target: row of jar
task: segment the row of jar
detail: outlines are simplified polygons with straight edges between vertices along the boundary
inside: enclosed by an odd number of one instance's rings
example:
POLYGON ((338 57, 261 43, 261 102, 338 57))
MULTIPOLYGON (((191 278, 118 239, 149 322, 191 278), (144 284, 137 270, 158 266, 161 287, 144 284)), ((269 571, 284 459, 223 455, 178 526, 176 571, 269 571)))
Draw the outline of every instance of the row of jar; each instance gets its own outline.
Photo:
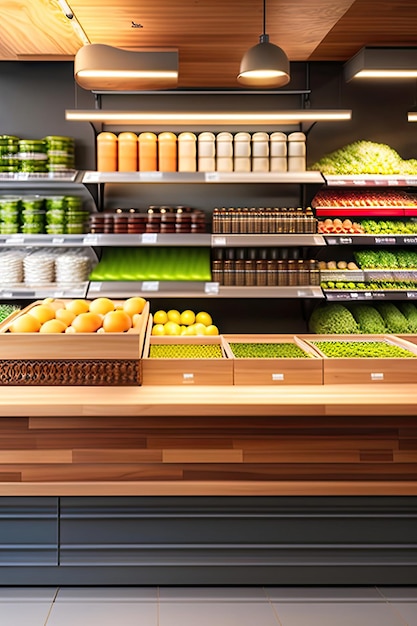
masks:
POLYGON ((0 135, 0 173, 10 173, 19 172, 36 173, 59 172, 74 169, 75 165, 74 146, 74 139, 70 137, 53 136, 49 136, 42 139, 21 139, 17 137, 9 135, 0 135))
POLYGON ((39 234, 43 233, 52 234, 77 234, 87 232, 88 226, 89 211, 83 209, 82 198, 78 196, 54 196, 44 197, 39 195, 29 196, 22 196, 2 195, 0 199, 0 234, 10 235, 19 233, 28 234, 39 234))
POLYGON ((256 132, 252 134, 245 132, 232 133, 223 131, 215 135, 211 132, 202 132, 197 135, 191 132, 183 132, 177 135, 168 131, 157 134, 150 132, 144 132, 137 135, 132 132, 123 132, 118 135, 110 132, 99 133, 97 137, 97 171, 122 171, 203 172, 267 172, 304 171, 306 167, 306 135, 298 131, 287 135, 282 132, 256 132))
POLYGON ((74 284, 87 281, 92 268, 97 264, 97 258, 89 248, 73 248, 66 250, 39 247, 29 251, 23 248, 6 248, 0 251, 0 262, 2 269, 2 285, 16 285, 20 284, 40 286, 51 283, 68 284, 74 284))

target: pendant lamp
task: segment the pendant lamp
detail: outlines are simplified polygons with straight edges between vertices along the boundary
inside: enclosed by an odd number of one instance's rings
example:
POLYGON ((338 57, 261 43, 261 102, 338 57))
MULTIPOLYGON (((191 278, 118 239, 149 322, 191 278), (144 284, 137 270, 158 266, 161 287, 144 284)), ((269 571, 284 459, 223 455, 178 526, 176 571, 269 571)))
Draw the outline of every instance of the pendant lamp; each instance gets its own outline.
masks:
POLYGON ((243 56, 240 67, 240 71, 237 77, 238 82, 248 87, 261 88, 280 87, 285 85, 290 81, 289 61, 285 52, 279 47, 269 42, 269 35, 266 34, 266 0, 263 0, 263 31, 258 44, 250 48, 243 56))

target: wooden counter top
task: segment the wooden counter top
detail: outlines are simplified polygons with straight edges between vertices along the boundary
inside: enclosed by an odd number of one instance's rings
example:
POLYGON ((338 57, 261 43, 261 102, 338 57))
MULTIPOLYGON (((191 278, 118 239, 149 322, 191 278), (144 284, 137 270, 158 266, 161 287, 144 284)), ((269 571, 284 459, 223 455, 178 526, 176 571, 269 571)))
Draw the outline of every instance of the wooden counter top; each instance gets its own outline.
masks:
POLYGON ((11 387, 5 386, 0 388, 0 416, 158 416, 260 416, 301 415, 308 416, 329 415, 333 416, 366 415, 417 415, 417 385, 385 384, 376 383, 360 385, 337 385, 251 386, 214 386, 210 387, 196 386, 88 387, 11 387))

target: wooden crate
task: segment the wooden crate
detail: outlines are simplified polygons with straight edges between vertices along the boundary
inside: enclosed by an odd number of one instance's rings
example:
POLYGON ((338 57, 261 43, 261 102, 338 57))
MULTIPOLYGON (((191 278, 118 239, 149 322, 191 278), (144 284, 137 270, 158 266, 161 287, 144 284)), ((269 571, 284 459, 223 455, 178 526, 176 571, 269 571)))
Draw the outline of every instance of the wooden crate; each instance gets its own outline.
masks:
POLYGON ((229 349, 233 356, 234 385, 266 385, 311 384, 321 385, 323 381, 323 360, 311 346, 296 336, 271 334, 257 335, 234 335, 228 334, 223 336, 229 345, 229 349), (229 343, 294 343, 311 356, 302 358, 235 358, 229 343))
POLYGON ((144 346, 142 364, 142 385, 233 385, 233 363, 226 343, 221 335, 215 336, 151 336, 152 316, 149 317, 148 328, 144 346), (203 359, 173 358, 149 358, 150 345, 167 345, 173 344, 190 345, 205 345, 209 344, 220 345, 222 352, 223 358, 203 359))
MULTIPOLYGON (((149 301, 145 306, 138 325, 124 333, 64 333, 54 334, 32 333, 10 333, 9 329, 14 320, 20 315, 28 312, 41 301, 37 301, 9 317, 0 327, 0 385, 140 385, 142 381, 141 358, 149 313, 149 301)), ((116 305, 121 303, 114 300, 116 305)))
MULTIPOLYGON (((323 358, 323 384, 364 384, 373 383, 377 384, 384 383, 417 383, 417 358, 330 358, 323 354, 317 346, 311 344, 323 358)), ((307 343, 317 340, 348 341, 381 341, 402 347, 417 355, 417 346, 409 342, 392 335, 362 335, 358 334, 344 335, 320 335, 299 335, 307 343)))

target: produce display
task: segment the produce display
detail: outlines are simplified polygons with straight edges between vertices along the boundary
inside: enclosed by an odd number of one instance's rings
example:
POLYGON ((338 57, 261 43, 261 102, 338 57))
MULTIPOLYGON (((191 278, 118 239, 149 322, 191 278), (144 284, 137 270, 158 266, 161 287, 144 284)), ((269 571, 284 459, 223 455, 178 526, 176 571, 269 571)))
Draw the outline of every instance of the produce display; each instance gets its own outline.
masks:
POLYGON ((320 270, 328 270, 332 271, 339 270, 343 271, 348 270, 350 271, 359 270, 358 266, 355 262, 351 261, 347 262, 348 261, 339 261, 331 260, 329 261, 319 261, 318 265, 320 270))
POLYGON ((349 208, 369 208, 373 209, 390 208, 398 208, 417 207, 417 199, 414 195, 401 191, 379 191, 351 189, 347 190, 335 190, 323 189, 316 194, 312 201, 313 208, 326 207, 338 209, 349 208))
POLYGON ((2 322, 14 312, 20 309, 20 307, 16 305, 8 304, 0 304, 0 323, 2 322))
POLYGON ((396 150, 385 144, 372 142, 365 140, 358 140, 332 152, 324 156, 311 166, 309 170, 318 170, 325 174, 334 175, 379 174, 392 175, 396 174, 409 175, 417 174, 417 159, 403 160, 396 150))
POLYGON ((99 262, 90 274, 90 281, 211 281, 210 249, 194 247, 152 247, 146 248, 124 247, 122 248, 105 248, 99 262))
POLYGON ((320 340, 310 342, 315 346, 326 356, 330 358, 417 358, 417 354, 399 346, 382 341, 334 341, 320 340))
POLYGON ((344 305, 337 303, 327 303, 319 305, 310 316, 309 329, 312 333, 319 334, 386 334, 390 333, 399 334, 412 334, 417 332, 417 308, 415 304, 406 301, 395 304, 388 302, 371 304, 365 303, 351 303, 344 305))
POLYGON ((355 260, 362 269, 387 269, 392 270, 396 269, 403 270, 410 270, 417 269, 417 252, 409 249, 397 249, 393 250, 379 249, 366 249, 355 251, 354 254, 355 260))
POLYGON ((240 343, 230 342, 229 345, 233 353, 236 358, 309 358, 313 356, 301 349, 297 344, 293 343, 280 342, 276 343, 248 343, 244 342, 240 343))
POLYGON ((380 219, 382 220, 371 219, 361 220, 357 222, 353 222, 349 219, 340 220, 340 218, 328 219, 318 221, 318 232, 322 234, 351 234, 358 235, 362 234, 375 235, 388 235, 390 234, 409 235, 417 234, 417 221, 407 220, 394 220, 380 219))
POLYGON ((181 312, 175 309, 172 309, 167 311, 161 310, 156 311, 153 316, 153 324, 151 334, 160 336, 167 335, 185 335, 189 336, 198 335, 219 335, 218 327, 214 325, 211 315, 205 311, 201 311, 196 313, 190 309, 186 309, 181 312))
POLYGON ((151 358, 167 358, 190 359, 215 359, 223 358, 221 347, 217 344, 156 344, 150 345, 149 356, 151 358))
POLYGON ((169 234, 194 233, 206 233, 206 219, 203 211, 182 206, 152 206, 145 212, 135 208, 125 209, 107 210, 101 213, 93 213, 90 218, 90 233, 136 234, 149 233, 165 233, 169 234))
POLYGON ((45 299, 14 319, 7 331, 11 333, 90 333, 126 332, 142 322, 141 316, 146 304, 146 300, 140 297, 132 297, 120 303, 116 303, 111 299, 104 297, 100 297, 93 300, 76 299, 66 302, 49 298, 45 299))

